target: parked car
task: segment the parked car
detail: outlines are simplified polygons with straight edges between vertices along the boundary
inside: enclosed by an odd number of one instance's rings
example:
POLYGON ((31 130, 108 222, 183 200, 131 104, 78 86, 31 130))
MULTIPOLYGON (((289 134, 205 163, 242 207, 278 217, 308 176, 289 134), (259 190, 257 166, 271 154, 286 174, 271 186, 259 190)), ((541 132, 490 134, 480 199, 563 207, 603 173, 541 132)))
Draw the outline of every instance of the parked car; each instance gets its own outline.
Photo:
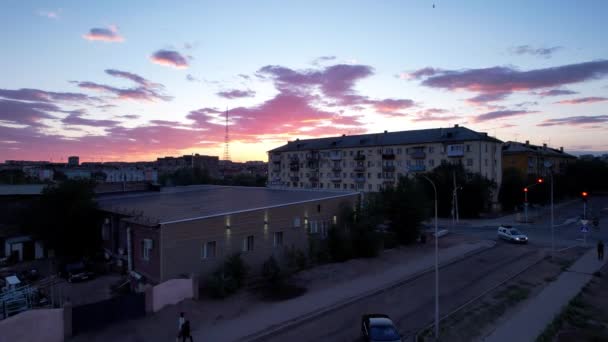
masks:
POLYGON ((370 342, 382 341, 387 342, 401 342, 402 340, 401 336, 389 316, 382 314, 368 314, 362 316, 361 331, 363 341, 370 342))
POLYGON ((66 264, 64 270, 63 275, 69 283, 76 282, 80 282, 88 280, 95 278, 95 273, 90 271, 83 262, 76 262, 78 263, 66 264))
POLYGON ((510 242, 519 243, 528 243, 528 237, 516 229, 509 225, 502 225, 498 227, 497 235, 498 233, 498 238, 506 240, 510 242))

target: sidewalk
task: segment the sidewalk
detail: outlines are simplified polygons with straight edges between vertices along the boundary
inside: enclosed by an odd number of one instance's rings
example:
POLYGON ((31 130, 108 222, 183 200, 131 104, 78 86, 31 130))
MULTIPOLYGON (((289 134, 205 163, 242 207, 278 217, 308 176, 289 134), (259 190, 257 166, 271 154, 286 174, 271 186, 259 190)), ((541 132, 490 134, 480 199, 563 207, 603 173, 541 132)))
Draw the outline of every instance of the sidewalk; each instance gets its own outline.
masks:
MULTIPOLYGON (((284 302, 271 303, 263 308, 249 312, 245 315, 236 319, 224 322, 203 331, 194 331, 194 340, 229 341, 251 341, 304 320, 313 318, 324 313, 405 281, 427 271, 434 266, 434 253, 416 260, 409 260, 386 271, 376 275, 359 278, 351 282, 304 295, 284 302)), ((484 241, 474 243, 458 245, 439 250, 439 263, 443 265, 459 259, 465 255, 483 249, 492 247, 495 242, 484 241)))
POLYGON ((561 311, 563 307, 567 305, 570 300, 577 295, 580 291, 593 277, 593 273, 597 271, 606 263, 606 259, 603 261, 598 261, 595 249, 591 249, 586 253, 555 281, 549 285, 537 296, 529 300, 525 307, 505 322, 489 335, 481 340, 491 342, 514 341, 534 341, 561 311))

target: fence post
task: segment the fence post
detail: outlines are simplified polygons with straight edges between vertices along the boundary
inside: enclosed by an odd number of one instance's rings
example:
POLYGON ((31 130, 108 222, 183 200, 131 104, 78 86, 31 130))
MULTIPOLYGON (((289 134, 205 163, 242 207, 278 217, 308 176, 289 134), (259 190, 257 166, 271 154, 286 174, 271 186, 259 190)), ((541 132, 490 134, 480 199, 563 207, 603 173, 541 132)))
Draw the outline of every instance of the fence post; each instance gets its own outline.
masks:
POLYGON ((68 297, 63 305, 63 318, 64 336, 64 340, 66 340, 72 337, 73 328, 72 325, 72 309, 73 307, 68 297))
POLYGON ((146 314, 153 313, 154 311, 154 289, 152 285, 146 283, 144 292, 145 294, 145 312, 146 314))
POLYGON ((190 277, 192 281, 192 299, 194 300, 198 300, 199 298, 199 278, 196 274, 192 273, 191 272, 190 277))

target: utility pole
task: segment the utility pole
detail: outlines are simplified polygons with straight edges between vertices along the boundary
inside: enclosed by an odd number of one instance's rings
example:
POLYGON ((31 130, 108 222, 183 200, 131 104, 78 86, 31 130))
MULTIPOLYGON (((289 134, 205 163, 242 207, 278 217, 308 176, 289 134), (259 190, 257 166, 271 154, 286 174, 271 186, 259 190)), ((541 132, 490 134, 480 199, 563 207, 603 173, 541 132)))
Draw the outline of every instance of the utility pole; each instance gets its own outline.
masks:
POLYGON ((436 187, 433 181, 429 178, 423 175, 420 176, 430 182, 433 188, 434 192, 435 221, 435 321, 434 328, 435 340, 439 340, 439 279, 438 256, 438 215, 437 194, 436 187))

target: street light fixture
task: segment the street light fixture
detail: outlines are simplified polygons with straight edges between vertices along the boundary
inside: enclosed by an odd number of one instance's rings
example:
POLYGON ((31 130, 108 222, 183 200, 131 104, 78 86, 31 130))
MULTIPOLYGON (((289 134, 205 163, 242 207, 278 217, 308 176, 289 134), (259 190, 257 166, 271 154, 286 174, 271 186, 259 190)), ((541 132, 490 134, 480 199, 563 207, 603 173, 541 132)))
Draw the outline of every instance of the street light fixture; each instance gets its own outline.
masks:
POLYGON ((438 340, 439 336, 439 301, 438 286, 439 280, 438 257, 438 220, 437 191, 436 187, 434 183, 431 179, 423 175, 419 175, 428 181, 432 185, 434 192, 434 198, 435 220, 435 320, 434 329, 435 339, 438 340))
POLYGON ((586 216, 587 202, 588 192, 584 191, 581 194, 583 201, 583 219, 584 219, 588 218, 586 216))
POLYGON ((529 189, 530 188, 536 185, 541 184, 545 181, 541 178, 538 178, 536 183, 526 186, 523 191, 524 191, 524 202, 525 218, 525 222, 528 223, 528 199, 527 197, 529 189))

